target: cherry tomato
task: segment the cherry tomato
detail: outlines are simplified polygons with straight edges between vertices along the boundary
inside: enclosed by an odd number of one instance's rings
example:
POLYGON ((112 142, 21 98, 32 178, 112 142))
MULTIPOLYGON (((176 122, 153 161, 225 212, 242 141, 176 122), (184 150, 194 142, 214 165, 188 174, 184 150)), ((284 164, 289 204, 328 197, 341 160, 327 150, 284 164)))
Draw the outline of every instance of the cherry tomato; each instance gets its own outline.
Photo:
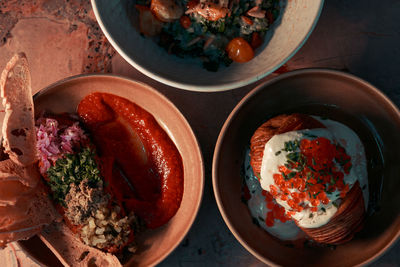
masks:
POLYGON ((255 49, 261 46, 261 45, 263 41, 258 32, 253 32, 252 34, 251 45, 253 49, 255 49))
POLYGON ((229 58, 236 62, 242 63, 250 61, 254 56, 254 51, 253 49, 247 41, 241 37, 237 37, 237 38, 232 39, 228 44, 226 48, 229 58))
POLYGON ((191 25, 191 21, 189 17, 184 15, 185 16, 181 16, 180 21, 181 26, 186 29, 188 29, 191 25))

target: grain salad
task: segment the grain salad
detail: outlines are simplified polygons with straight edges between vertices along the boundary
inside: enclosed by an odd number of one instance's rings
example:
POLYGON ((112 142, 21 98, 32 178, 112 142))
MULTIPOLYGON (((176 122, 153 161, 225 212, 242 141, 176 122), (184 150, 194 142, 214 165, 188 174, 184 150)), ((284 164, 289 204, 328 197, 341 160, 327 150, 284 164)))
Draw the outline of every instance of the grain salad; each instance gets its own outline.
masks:
POLYGON ((135 0, 135 7, 139 14, 139 21, 140 31, 144 36, 152 38, 169 53, 181 57, 196 57, 200 58, 205 69, 212 71, 217 71, 221 65, 229 66, 233 61, 241 63, 247 62, 254 58, 254 51, 262 45, 266 33, 277 18, 280 11, 279 0, 207 0, 135 0))

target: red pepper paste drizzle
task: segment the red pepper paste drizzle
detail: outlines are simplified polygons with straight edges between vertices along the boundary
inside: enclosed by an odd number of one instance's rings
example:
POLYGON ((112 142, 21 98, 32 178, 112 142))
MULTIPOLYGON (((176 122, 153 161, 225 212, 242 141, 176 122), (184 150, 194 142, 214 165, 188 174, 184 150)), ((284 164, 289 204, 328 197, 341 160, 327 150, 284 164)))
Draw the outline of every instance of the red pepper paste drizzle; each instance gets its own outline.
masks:
POLYGON ((142 108, 126 99, 112 94, 95 92, 85 97, 78 106, 78 113, 91 133, 103 163, 103 175, 108 184, 113 196, 117 198, 119 203, 123 203, 128 212, 132 211, 144 220, 148 228, 156 228, 168 222, 176 213, 180 205, 183 194, 183 165, 181 157, 175 145, 153 116, 142 108), (143 147, 139 147, 132 140, 137 133, 143 147), (143 160, 138 151, 144 148, 147 159, 143 160))
POLYGON ((344 179, 344 174, 349 174, 352 166, 351 157, 347 155, 345 149, 338 144, 332 143, 328 138, 320 137, 312 140, 305 139, 286 142, 283 150, 289 152, 286 163, 278 167, 279 173, 273 175, 275 185, 270 185, 270 192, 262 191, 266 198, 267 207, 272 211, 267 212, 266 222, 267 226, 272 227, 276 219, 285 222, 291 218, 296 212, 300 212, 304 209, 309 209, 313 212, 318 211, 318 207, 321 203, 325 205, 331 202, 326 193, 332 193, 338 190, 340 198, 344 198, 349 190, 349 184, 345 184, 344 179), (279 199, 286 202, 290 206, 292 210, 285 213, 285 209, 274 202, 274 199, 279 199))

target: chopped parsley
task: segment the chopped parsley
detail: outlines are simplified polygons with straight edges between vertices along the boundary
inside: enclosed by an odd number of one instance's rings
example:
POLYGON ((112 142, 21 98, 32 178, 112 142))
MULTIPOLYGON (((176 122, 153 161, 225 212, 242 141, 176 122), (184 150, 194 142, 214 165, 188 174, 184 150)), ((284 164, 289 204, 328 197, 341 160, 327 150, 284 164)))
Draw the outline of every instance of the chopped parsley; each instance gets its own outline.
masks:
POLYGON ((97 186, 98 182, 102 180, 98 166, 98 165, 95 159, 95 152, 89 148, 85 148, 82 152, 74 154, 68 154, 64 157, 57 160, 54 166, 50 167, 47 171, 49 181, 47 182, 51 189, 53 198, 62 205, 65 206, 65 198, 70 189, 70 184, 73 183, 77 185, 83 180, 87 180, 89 186, 93 188, 97 186))

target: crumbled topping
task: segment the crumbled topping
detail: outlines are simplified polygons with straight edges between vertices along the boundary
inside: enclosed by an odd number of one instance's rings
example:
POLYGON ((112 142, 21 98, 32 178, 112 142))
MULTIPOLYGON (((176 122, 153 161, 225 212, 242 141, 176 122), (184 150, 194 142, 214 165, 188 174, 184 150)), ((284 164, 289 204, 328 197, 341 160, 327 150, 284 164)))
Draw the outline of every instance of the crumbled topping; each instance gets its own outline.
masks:
MULTIPOLYGON (((92 246, 101 249, 115 246, 119 247, 127 243, 129 239, 133 227, 137 224, 135 216, 131 214, 122 218, 120 216, 121 208, 113 202, 109 210, 110 196, 104 192, 102 182, 98 183, 97 187, 93 188, 89 186, 87 180, 83 180, 79 185, 71 184, 69 192, 66 197, 66 211, 65 215, 73 224, 82 226, 80 237, 86 245, 92 246)), ((127 249, 134 250, 135 245, 133 245, 127 249)))
POLYGON ((73 182, 70 186, 70 190, 65 199, 66 206, 66 211, 65 215, 70 221, 76 225, 83 224, 86 219, 95 214, 96 211, 102 207, 106 206, 110 198, 109 195, 104 193, 103 190, 102 181, 98 182, 98 186, 95 188, 88 186, 88 181, 84 180, 79 185, 75 185, 73 182))
POLYGON ((81 231, 81 237, 84 243, 88 245, 96 247, 101 249, 104 248, 115 246, 119 247, 127 243, 132 230, 130 225, 136 220, 136 217, 132 214, 123 218, 119 218, 118 214, 119 214, 120 209, 118 206, 114 206, 111 211, 108 208, 104 207, 96 211, 95 216, 88 218, 86 222, 81 231))

